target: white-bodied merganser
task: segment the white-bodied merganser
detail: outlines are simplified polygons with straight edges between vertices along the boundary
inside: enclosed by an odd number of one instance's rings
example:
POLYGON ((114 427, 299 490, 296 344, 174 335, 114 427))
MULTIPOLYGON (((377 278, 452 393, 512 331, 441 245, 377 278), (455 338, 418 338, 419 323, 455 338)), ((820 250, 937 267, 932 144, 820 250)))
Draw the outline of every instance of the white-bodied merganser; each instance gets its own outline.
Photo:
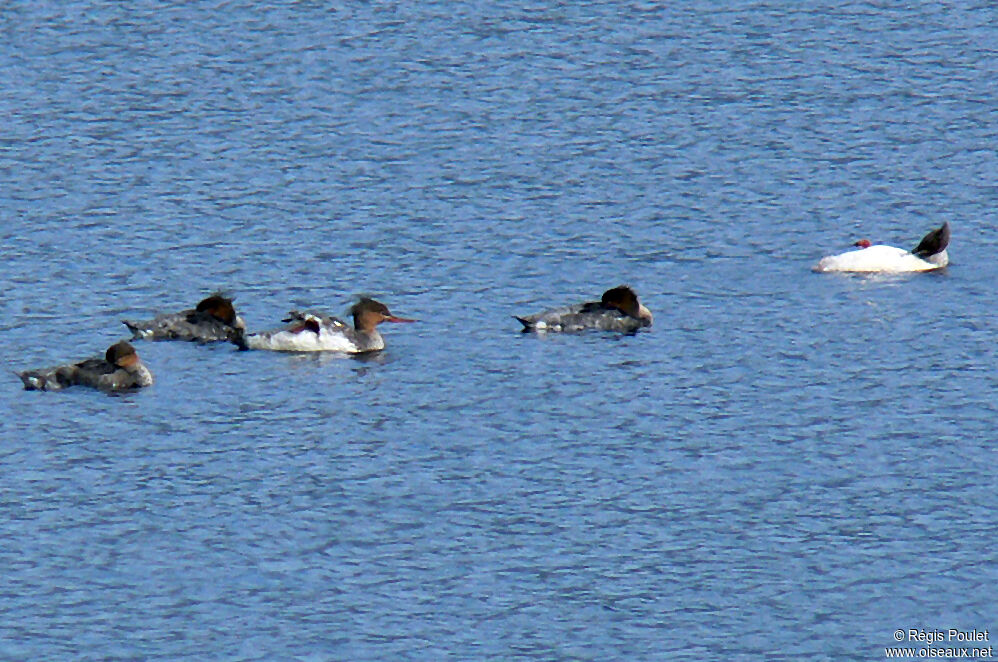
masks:
POLYGON ((651 325, 653 320, 652 313, 638 301, 637 294, 628 286, 619 286, 606 291, 599 302, 588 302, 522 317, 515 316, 524 326, 523 332, 574 332, 593 329, 609 331, 632 332, 651 325))
POLYGON ((947 221, 941 227, 930 232, 925 236, 914 250, 910 252, 903 249, 884 245, 872 245, 866 238, 853 244, 860 249, 836 255, 823 257, 812 269, 816 272, 902 273, 928 271, 944 268, 948 263, 948 255, 946 250, 950 239, 950 229, 947 221))
POLYGON ((235 342, 242 349, 257 349, 296 352, 331 351, 355 354, 383 350, 386 344, 376 327, 383 322, 412 322, 416 320, 393 316, 385 305, 370 298, 362 298, 349 309, 354 321, 353 329, 341 320, 321 313, 292 311, 283 321, 289 323, 285 328, 245 335, 235 342))
POLYGON ((176 313, 168 313, 157 315, 153 320, 137 321, 122 320, 133 334, 133 339, 176 340, 194 341, 204 343, 222 341, 233 341, 245 332, 245 323, 236 313, 231 299, 216 293, 198 303, 196 307, 176 313))
POLYGON ((152 374, 139 358, 132 345, 125 341, 120 341, 106 350, 104 358, 96 357, 72 364, 67 364, 45 369, 25 371, 19 374, 26 390, 57 390, 74 385, 83 385, 109 391, 115 391, 150 386, 153 382, 152 374))

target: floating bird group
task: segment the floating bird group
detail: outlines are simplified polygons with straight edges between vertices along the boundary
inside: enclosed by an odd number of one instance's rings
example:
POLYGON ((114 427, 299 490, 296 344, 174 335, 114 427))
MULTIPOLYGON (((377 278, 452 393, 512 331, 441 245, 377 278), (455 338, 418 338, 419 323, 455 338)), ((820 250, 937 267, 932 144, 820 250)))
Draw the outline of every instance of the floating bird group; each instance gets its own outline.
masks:
MULTIPOLYGON (((331 351, 354 354, 384 350, 385 343, 376 326, 383 322, 412 322, 416 320, 394 316, 384 304, 366 297, 360 299, 350 310, 354 323, 353 328, 337 318, 318 312, 290 311, 284 328, 247 335, 245 323, 235 310, 232 299, 216 293, 200 301, 194 308, 174 313, 165 313, 144 321, 122 320, 132 334, 132 340, 179 340, 203 343, 230 342, 242 350, 253 349, 294 352, 331 351)), ((84 385, 108 391, 117 391, 148 386, 153 383, 152 375, 139 358, 133 346, 124 340, 111 346, 102 358, 91 358, 80 362, 18 373, 26 390, 57 390, 74 385, 84 385)))
MULTIPOLYGON (((247 334, 244 320, 236 313, 232 299, 216 293, 202 300, 192 309, 158 315, 147 321, 122 321, 133 334, 132 340, 182 340, 202 343, 231 342, 241 350, 265 350, 291 352, 330 351, 351 354, 374 352, 384 349, 386 343, 376 327, 383 322, 403 323, 416 321, 393 315, 385 304, 364 296, 350 308, 353 326, 321 312, 292 310, 286 317, 282 328, 247 334)), ((622 285, 606 290, 599 301, 591 301, 515 318, 522 323, 524 333, 577 332, 592 330, 631 333, 652 325, 653 316, 630 287, 622 285)), ((82 385, 108 391, 117 391, 151 386, 154 377, 141 360, 130 342, 122 340, 108 348, 105 355, 55 367, 18 373, 26 390, 59 390, 69 386, 82 385)), ((881 245, 873 245, 866 239, 855 242, 856 250, 822 258, 812 269, 817 272, 897 273, 929 271, 945 267, 948 263, 949 223, 927 234, 912 251, 881 245)))

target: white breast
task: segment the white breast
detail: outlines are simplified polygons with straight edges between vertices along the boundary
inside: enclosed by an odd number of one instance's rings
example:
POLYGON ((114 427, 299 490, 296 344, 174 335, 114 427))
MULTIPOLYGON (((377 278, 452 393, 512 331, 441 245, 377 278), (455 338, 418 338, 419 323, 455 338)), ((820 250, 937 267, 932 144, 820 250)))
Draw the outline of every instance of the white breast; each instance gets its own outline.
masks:
POLYGON ((324 327, 318 335, 310 331, 293 332, 289 331, 282 331, 271 333, 253 334, 246 337, 246 345, 251 349, 300 352, 323 351, 356 352, 358 348, 343 333, 331 332, 324 327))

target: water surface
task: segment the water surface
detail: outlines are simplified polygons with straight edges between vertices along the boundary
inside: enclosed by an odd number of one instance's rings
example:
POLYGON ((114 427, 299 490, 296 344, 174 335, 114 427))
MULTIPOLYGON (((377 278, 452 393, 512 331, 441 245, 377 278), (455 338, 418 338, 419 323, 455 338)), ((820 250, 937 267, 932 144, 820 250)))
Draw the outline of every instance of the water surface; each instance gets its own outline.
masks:
POLYGON ((879 659, 898 628, 996 628, 995 583, 994 321, 998 14, 987 2, 921 5, 756 3, 483 3, 283 3, 256 9, 209 1, 184 4, 16 3, 1 10, 0 238, 3 244, 0 344, 9 371, 83 358, 125 336, 119 319, 185 308, 216 288, 230 292, 251 329, 271 328, 289 308, 307 306, 343 314, 355 295, 369 293, 418 323, 385 329, 389 349, 373 359, 288 355, 171 343, 136 344, 158 382, 140 393, 27 393, 8 371, 0 427, 0 656, 13 659, 668 659, 879 659), (626 281, 656 315, 653 329, 630 336, 523 336, 511 315, 584 300, 626 281), (945 273, 875 279, 812 274, 811 264, 862 237, 909 248, 946 219, 953 225, 952 264, 945 273))

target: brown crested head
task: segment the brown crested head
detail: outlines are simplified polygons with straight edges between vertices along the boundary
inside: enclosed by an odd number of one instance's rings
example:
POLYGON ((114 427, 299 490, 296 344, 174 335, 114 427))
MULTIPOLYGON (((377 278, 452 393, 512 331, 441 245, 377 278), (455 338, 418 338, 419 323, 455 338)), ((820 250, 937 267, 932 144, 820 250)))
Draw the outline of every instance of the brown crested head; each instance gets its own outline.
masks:
POLYGON ((130 367, 140 360, 133 346, 128 342, 123 340, 116 343, 108 348, 105 354, 105 360, 109 363, 118 367, 130 367))
POLYGON ((641 318, 641 307, 636 294, 630 287, 622 285, 608 290, 602 295, 601 302, 605 305, 613 307, 627 315, 636 318, 641 318))
POLYGON ((233 304, 233 299, 225 297, 220 294, 215 294, 197 303, 196 312, 204 312, 209 314, 230 326, 235 326, 237 320, 237 316, 233 304))
POLYGON ((416 320, 397 317, 391 313, 386 305, 368 297, 363 297, 349 309, 354 321, 354 325, 357 330, 372 331, 380 322, 412 322, 416 320))
POLYGON ((868 248, 872 245, 870 240, 864 238, 854 242, 853 246, 860 248, 868 248))

